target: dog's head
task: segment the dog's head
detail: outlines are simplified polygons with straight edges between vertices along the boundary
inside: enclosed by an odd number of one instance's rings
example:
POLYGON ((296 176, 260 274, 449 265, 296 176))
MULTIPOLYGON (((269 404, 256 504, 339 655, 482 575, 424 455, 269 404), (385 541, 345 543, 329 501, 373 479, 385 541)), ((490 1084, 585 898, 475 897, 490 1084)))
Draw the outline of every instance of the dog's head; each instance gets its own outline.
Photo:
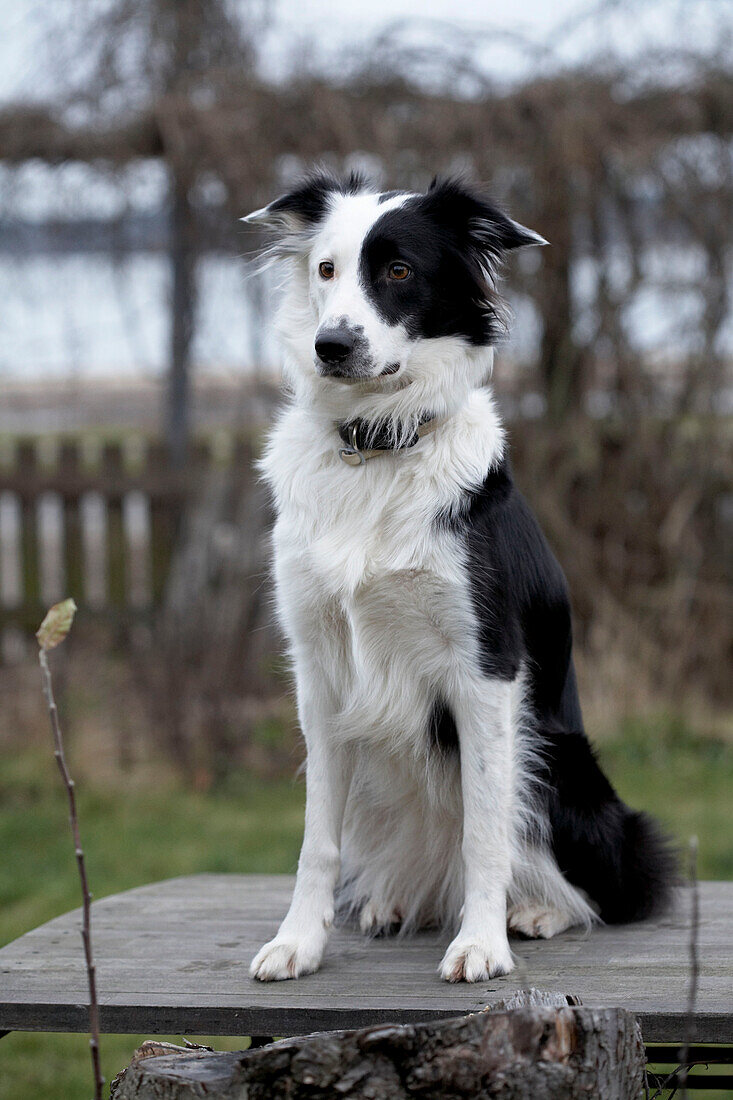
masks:
POLYGON ((398 388, 419 380, 430 360, 444 363, 493 346, 505 330, 505 311, 496 290, 496 271, 505 253, 520 247, 545 243, 539 235, 513 221, 482 195, 457 179, 435 180, 425 194, 397 192, 375 193, 357 175, 342 180, 320 173, 305 180, 300 186, 243 220, 266 226, 274 234, 273 252, 291 262, 291 275, 280 327, 297 371, 310 373, 343 390, 348 383, 373 392, 398 388))

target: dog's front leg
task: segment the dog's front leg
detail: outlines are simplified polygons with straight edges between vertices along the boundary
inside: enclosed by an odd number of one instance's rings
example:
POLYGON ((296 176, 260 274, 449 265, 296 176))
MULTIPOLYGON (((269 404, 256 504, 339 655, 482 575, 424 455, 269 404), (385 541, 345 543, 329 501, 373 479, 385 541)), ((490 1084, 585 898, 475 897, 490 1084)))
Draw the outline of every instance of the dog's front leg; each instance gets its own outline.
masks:
POLYGON ((448 981, 484 981, 510 971, 513 967, 506 926, 506 898, 511 874, 514 729, 513 696, 511 683, 485 679, 465 687, 452 702, 459 737, 463 807, 463 830, 462 849, 465 877, 464 909, 460 931, 449 947, 441 963, 441 976, 448 981))
POLYGON ((263 981, 289 979, 318 970, 334 914, 334 891, 340 868, 340 841, 344 810, 353 768, 349 752, 328 738, 328 720, 332 713, 332 701, 318 673, 298 670, 299 712, 307 747, 305 829, 291 906, 274 939, 263 946, 251 963, 250 975, 263 981))

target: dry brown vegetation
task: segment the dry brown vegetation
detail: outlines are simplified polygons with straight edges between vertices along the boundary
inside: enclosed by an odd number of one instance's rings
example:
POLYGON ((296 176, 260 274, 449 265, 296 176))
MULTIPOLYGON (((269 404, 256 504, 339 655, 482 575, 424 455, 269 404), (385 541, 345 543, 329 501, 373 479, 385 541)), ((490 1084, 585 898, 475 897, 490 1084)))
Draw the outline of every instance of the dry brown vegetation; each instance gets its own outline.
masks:
MULTIPOLYGON (((142 157, 163 158, 170 172, 170 250, 173 278, 168 436, 172 451, 182 461, 190 428, 189 379, 199 257, 211 248, 243 249, 233 218, 267 201, 314 160, 339 168, 367 163, 389 186, 423 186, 434 172, 458 168, 489 185, 514 214, 552 242, 537 261, 514 266, 508 289, 535 304, 539 334, 535 355, 509 370, 500 355, 496 381, 509 415, 517 479, 536 508, 571 581, 584 693, 601 727, 625 710, 664 706, 729 715, 731 706, 733 513, 730 399, 733 376, 727 327, 731 311, 731 210, 733 206, 733 72, 727 16, 721 5, 720 50, 699 57, 681 47, 628 61, 607 55, 571 68, 537 64, 536 75, 507 87, 491 82, 468 48, 457 58, 443 50, 429 56, 389 35, 345 57, 337 81, 301 64, 286 81, 271 81, 257 63, 254 5, 188 0, 119 0, 85 28, 94 64, 63 103, 7 105, 0 113, 0 159, 15 165, 37 156, 52 164, 77 159, 116 168, 142 157), (651 355, 636 343, 627 316, 629 302, 640 292, 656 295, 681 317, 661 352, 651 355), (213 205, 201 197, 213 179, 220 199, 213 205), (527 394, 537 418, 522 419, 527 394), (583 295, 575 285, 581 267, 587 276, 583 295)), ((284 684, 272 671, 277 645, 266 618, 264 530, 268 511, 251 486, 222 480, 191 505, 165 606, 134 663, 137 690, 152 701, 156 728, 167 751, 195 769, 202 758, 225 760, 243 731, 264 725, 284 684), (200 528, 241 531, 226 561, 203 560, 212 547, 195 534, 200 528), (193 613, 181 626, 180 594, 193 584, 193 613)))

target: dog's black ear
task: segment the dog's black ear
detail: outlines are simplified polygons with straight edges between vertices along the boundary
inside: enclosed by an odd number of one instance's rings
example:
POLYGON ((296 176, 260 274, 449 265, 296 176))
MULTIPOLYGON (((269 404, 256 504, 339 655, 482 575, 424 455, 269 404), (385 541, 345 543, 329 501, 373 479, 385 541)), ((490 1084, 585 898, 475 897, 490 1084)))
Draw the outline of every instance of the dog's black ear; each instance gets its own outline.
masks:
POLYGON ((509 217, 486 196, 458 178, 435 178, 424 198, 426 212, 438 220, 455 235, 493 260, 499 260, 504 253, 519 248, 535 245, 547 245, 547 241, 536 232, 523 226, 509 217))
POLYGON ((324 172, 317 172, 306 177, 291 191, 275 200, 268 205, 240 219, 246 223, 259 225, 284 236, 303 233, 323 219, 328 210, 331 197, 335 194, 355 194, 364 188, 365 182, 358 173, 352 173, 343 180, 324 172))

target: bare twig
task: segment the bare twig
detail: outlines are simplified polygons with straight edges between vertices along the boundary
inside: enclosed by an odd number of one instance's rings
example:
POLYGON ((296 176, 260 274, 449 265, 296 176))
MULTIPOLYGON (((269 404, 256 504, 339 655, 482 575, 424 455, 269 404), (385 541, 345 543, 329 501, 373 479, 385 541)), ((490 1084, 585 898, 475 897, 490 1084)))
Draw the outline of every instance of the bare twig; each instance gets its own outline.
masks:
POLYGON ((655 1075, 656 1090, 650 1100, 658 1100, 667 1089, 672 1089, 669 1100, 676 1095, 679 1088, 683 1099, 687 1097, 687 1079, 690 1069, 707 1063, 689 1061, 690 1046, 694 1038, 694 1017, 699 979, 699 955, 698 951, 699 931, 699 894, 697 872, 698 839, 694 835, 689 841, 689 878, 691 894, 691 915, 689 948, 690 970, 684 1040, 679 1052, 679 1065, 662 1081, 655 1075))
POLYGON ((667 1100, 672 1100, 677 1094, 679 1087, 683 1088, 683 1097, 686 1093, 685 1084, 689 1070, 702 1067, 708 1070, 710 1062, 687 1062, 679 1065, 666 1077, 662 1081, 657 1074, 650 1074, 655 1080, 656 1089, 648 1100, 660 1100, 664 1093, 670 1090, 667 1100))
POLYGON ((81 845, 74 782, 70 776, 65 756, 61 729, 53 691, 52 681, 47 655, 49 650, 64 640, 71 626, 76 608, 73 600, 65 600, 50 609, 37 633, 43 690, 47 701, 54 744, 54 755, 67 791, 70 824, 81 885, 83 902, 83 920, 81 933, 84 946, 89 992, 90 1047, 95 1091, 93 1100, 101 1100, 104 1080, 101 1072, 99 1042, 99 1010, 96 985, 96 969, 93 958, 91 934, 91 895, 89 890, 83 849, 81 845))
POLYGON ((691 894, 691 915, 689 951, 690 959, 690 977, 684 1039, 684 1043, 680 1053, 680 1060, 683 1065, 680 1076, 683 1097, 687 1097, 686 1081, 688 1072, 689 1048, 694 1035, 694 1016, 699 978, 698 940, 699 936, 699 895, 697 875, 697 862, 698 840, 694 835, 690 838, 689 851, 689 874, 691 894))

